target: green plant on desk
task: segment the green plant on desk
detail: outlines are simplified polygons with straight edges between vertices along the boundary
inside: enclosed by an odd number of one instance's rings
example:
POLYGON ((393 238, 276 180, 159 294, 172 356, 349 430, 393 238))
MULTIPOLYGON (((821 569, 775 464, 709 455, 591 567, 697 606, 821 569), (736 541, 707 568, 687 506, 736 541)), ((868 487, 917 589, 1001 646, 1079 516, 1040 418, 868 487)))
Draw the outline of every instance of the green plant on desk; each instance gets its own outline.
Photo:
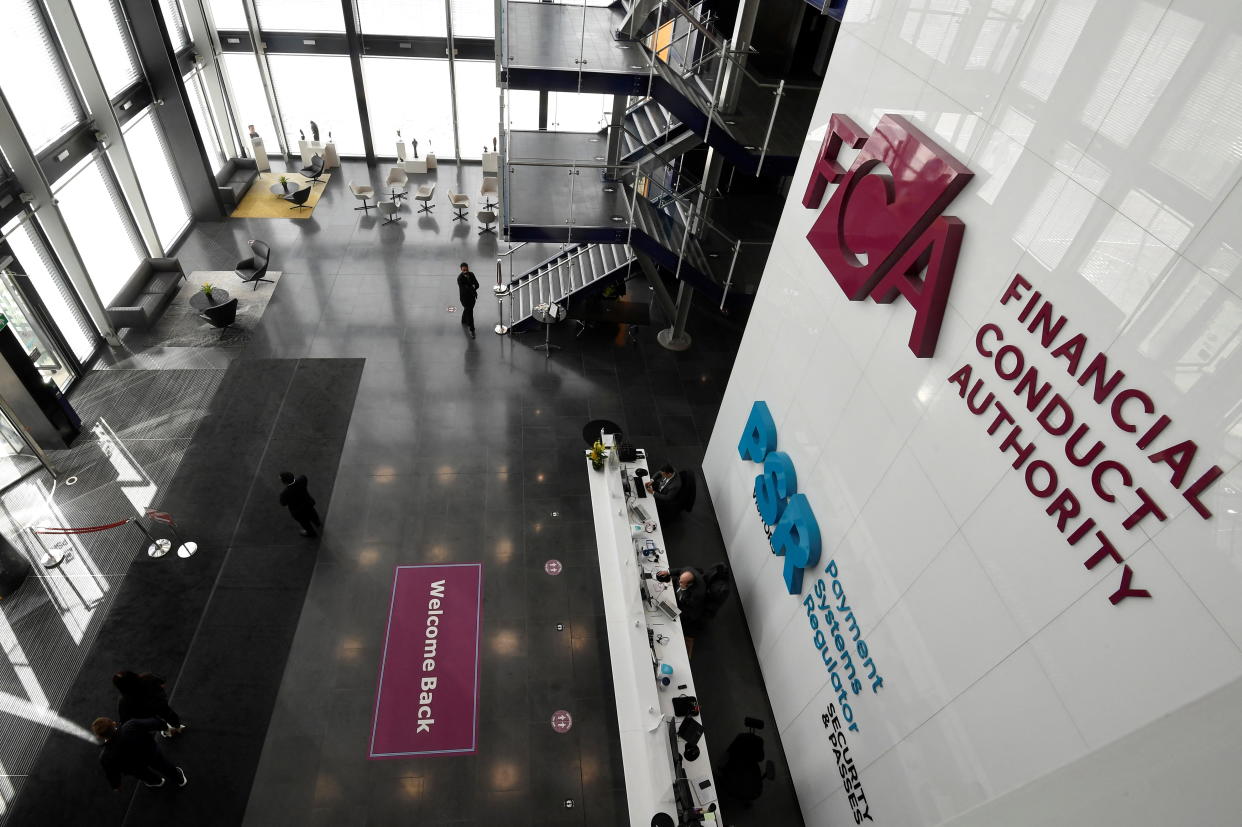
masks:
POLYGON ((201 291, 206 297, 209 303, 214 303, 213 293, 215 288, 213 284, 205 282, 201 284, 201 291))
POLYGON ((603 470, 608 451, 602 442, 596 441, 593 445, 589 455, 590 460, 594 469, 598 471, 603 470))
POLYGON ((284 175, 279 175, 279 182, 282 186, 282 187, 287 193, 288 189, 288 178, 284 175))

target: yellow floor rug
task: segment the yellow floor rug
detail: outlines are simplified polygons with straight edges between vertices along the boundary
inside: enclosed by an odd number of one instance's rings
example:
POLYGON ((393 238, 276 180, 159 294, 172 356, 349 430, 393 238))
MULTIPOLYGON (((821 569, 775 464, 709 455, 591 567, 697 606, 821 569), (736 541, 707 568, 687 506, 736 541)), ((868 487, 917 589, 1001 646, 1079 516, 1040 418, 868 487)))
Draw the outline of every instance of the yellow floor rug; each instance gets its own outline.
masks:
MULTIPOLYGON (((331 175, 326 173, 320 177, 320 182, 312 185, 312 192, 306 204, 307 209, 292 209, 292 204, 284 200, 282 195, 273 194, 271 188, 279 184, 282 173, 260 173, 231 215, 235 218, 276 218, 305 219, 311 216, 331 175)), ((284 173, 291 193, 309 183, 309 179, 297 173, 284 173)))

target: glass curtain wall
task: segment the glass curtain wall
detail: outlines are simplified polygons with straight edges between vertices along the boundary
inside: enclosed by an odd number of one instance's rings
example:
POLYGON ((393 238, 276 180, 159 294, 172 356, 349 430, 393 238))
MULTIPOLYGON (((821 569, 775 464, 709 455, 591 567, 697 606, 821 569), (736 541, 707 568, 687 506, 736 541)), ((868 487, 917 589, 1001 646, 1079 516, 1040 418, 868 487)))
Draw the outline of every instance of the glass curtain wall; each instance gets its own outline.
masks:
POLYGON ((45 310, 70 350, 80 362, 90 358, 99 340, 98 335, 81 306, 73 289, 59 268, 37 229, 31 220, 16 219, 1 231, 16 260, 13 269, 29 278, 45 310))
POLYGON ((56 43, 37 0, 4 0, 4 11, 0 18, 0 87, 31 149, 36 153, 46 148, 85 117, 67 71, 60 57, 56 43))
POLYGON ((492 151, 493 139, 498 139, 500 111, 499 106, 500 92, 495 82, 495 64, 491 61, 469 61, 457 60, 454 66, 458 107, 458 132, 462 159, 481 160, 483 150, 492 151))
POLYGON ((447 26, 444 0, 357 0, 359 31, 364 35, 377 35, 447 37, 447 26))
POLYGON ((127 124, 124 130, 124 138, 132 159, 137 176, 162 245, 169 249, 192 220, 189 205, 153 107, 127 124))
POLYGON ((202 138, 213 173, 218 173, 227 161, 226 155, 222 145, 222 137, 218 130, 208 104, 201 71, 196 69, 183 78, 190 104, 190 110, 202 138))
MULTIPOLYGON (((189 44, 189 37, 182 13, 177 0, 158 0, 174 53, 179 52, 189 44)), ((104 0, 88 0, 88 2, 104 2, 104 0)))
POLYGON ((396 156, 396 130, 400 130, 408 146, 411 138, 418 140, 420 156, 433 152, 446 159, 451 159, 453 151, 452 104, 447 60, 432 60, 405 58, 379 58, 363 57, 362 65, 375 153, 381 157, 396 156), (415 89, 420 90, 416 96, 410 92, 415 89))
POLYGON ((261 30, 272 31, 330 32, 341 33, 345 31, 341 0, 255 0, 255 6, 261 30))
MULTIPOLYGON (((303 131, 308 141, 311 137, 310 121, 315 121, 319 128, 321 140, 327 141, 330 132, 340 155, 365 155, 365 150, 359 118, 350 59, 346 55, 269 54, 267 58, 270 73, 284 123, 286 139, 293 152, 303 131)), ((413 104, 415 96, 411 94, 411 87, 407 86, 401 95, 413 104)))
MULTIPOLYGON (((341 155, 358 156, 365 153, 357 102, 360 93, 365 101, 375 155, 384 158, 396 156, 396 130, 408 140, 418 140, 420 154, 430 151, 449 161, 457 150, 464 159, 477 160, 498 136, 499 97, 492 60, 454 59, 455 83, 450 80, 449 57, 441 55, 436 39, 447 40, 451 26, 454 38, 471 41, 467 52, 477 56, 480 42, 495 39, 495 0, 451 0, 448 9, 444 0, 354 0, 355 22, 362 41, 362 89, 355 88, 349 56, 340 52, 342 38, 313 38, 315 33, 334 34, 345 32, 341 0, 254 0, 259 29, 275 33, 296 32, 304 48, 286 38, 273 38, 264 57, 280 111, 273 114, 263 93, 253 54, 225 53, 224 61, 239 122, 254 123, 266 139, 265 126, 282 127, 292 149, 304 132, 309 137, 311 119, 317 122, 324 140, 330 131, 341 155), (457 128, 460 146, 454 141, 454 95, 457 102, 457 128), (409 57, 391 52, 409 49, 409 57)), ((234 30, 248 26, 239 0, 208 0, 217 28, 234 30)))
POLYGON ((96 152, 53 186, 59 208, 97 293, 105 306, 116 298, 144 256, 144 251, 132 219, 104 158, 96 152))
POLYGON ((209 9, 214 24, 218 29, 233 30, 244 30, 248 28, 248 24, 245 13, 240 0, 206 0, 205 6, 209 9))
POLYGON ((225 53, 221 57, 228 83, 231 100, 239 129, 244 133, 238 136, 244 146, 250 146, 245 133, 249 125, 254 125, 257 132, 264 140, 269 154, 275 155, 279 153, 278 131, 275 127, 254 53, 225 53))
POLYGON ((109 97, 114 97, 139 78, 139 71, 127 25, 116 0, 73 0, 72 6, 86 39, 93 61, 109 97))

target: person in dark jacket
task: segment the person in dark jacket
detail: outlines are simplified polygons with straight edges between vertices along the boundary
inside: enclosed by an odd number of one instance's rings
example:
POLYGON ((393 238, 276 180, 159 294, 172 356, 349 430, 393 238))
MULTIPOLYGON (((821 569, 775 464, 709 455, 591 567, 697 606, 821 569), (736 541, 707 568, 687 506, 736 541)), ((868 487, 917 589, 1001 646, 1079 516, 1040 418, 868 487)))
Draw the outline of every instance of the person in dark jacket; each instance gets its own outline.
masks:
POLYGON ((151 673, 137 674, 131 671, 123 670, 116 673, 111 680, 121 695, 118 704, 118 719, 121 724, 133 719, 158 718, 166 723, 166 729, 160 734, 166 737, 172 737, 183 732, 186 726, 169 704, 165 687, 166 679, 151 673))
POLYGON ((285 471, 280 473, 280 478, 285 487, 280 494, 279 501, 281 505, 287 507, 291 515, 302 527, 301 535, 305 537, 317 536, 316 529, 321 527, 321 520, 315 508, 315 501, 308 492, 308 481, 306 475, 294 476, 291 472, 285 471))
POLYGON ((480 285, 474 274, 470 271, 468 263, 462 261, 457 279, 460 301, 463 309, 462 324, 468 326, 471 337, 475 338, 475 327, 473 311, 477 298, 477 292, 480 285))
POLYGON ((134 719, 120 724, 106 717, 96 718, 91 727, 92 731, 102 742, 100 762, 109 783, 118 792, 124 775, 136 776, 150 787, 161 787, 170 779, 179 787, 184 787, 188 782, 184 771, 165 758, 154 739, 153 733, 164 728, 164 722, 158 718, 134 719))
POLYGON ((685 567, 659 571, 656 575, 657 581, 667 583, 671 582, 676 584, 675 597, 677 605, 681 612, 680 619, 687 646, 687 654, 692 655, 694 640, 702 628, 707 595, 704 575, 702 571, 693 567, 685 567))

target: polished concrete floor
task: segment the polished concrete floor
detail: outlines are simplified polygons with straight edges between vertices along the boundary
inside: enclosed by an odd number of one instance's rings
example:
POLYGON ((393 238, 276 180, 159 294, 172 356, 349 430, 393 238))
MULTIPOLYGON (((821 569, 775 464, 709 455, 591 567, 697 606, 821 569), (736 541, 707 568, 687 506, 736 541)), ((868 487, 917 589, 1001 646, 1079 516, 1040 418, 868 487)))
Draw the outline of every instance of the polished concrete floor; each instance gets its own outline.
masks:
MULTIPOLYGON (((576 339, 568 326, 552 333, 563 349, 546 358, 533 335, 500 338, 489 331, 498 311, 486 293, 477 308, 479 338, 469 339, 460 323, 454 278, 459 261, 469 261, 487 287, 505 242, 477 234, 472 222, 454 222, 443 199, 432 218, 404 208, 405 221, 391 226, 355 210, 347 181, 380 183, 388 170, 348 162, 333 178, 310 220, 247 219, 198 224, 176 253, 187 271, 227 268, 255 236, 273 245, 273 266, 284 273, 254 340, 233 358, 230 373, 251 360, 364 360, 332 487, 323 538, 288 563, 289 588, 279 589, 280 565, 265 563, 253 576, 266 579, 202 615, 256 619, 291 633, 287 657, 274 645, 257 687, 213 686, 209 668, 194 667, 196 692, 174 693, 174 706, 205 731, 217 726, 249 732, 238 754, 258 756, 232 765, 206 737, 197 753, 194 728, 175 747, 201 794, 220 790, 222 806, 243 795, 245 824, 625 824, 625 802, 581 439, 584 421, 601 416, 617 421, 651 457, 693 469, 702 459, 740 337, 740 327, 705 308, 691 315, 694 348, 681 354, 657 346, 654 329, 640 330, 634 344, 618 329, 597 328, 576 339), (480 750, 474 755, 370 762, 366 748, 394 565, 460 561, 484 563, 480 750), (218 720, 230 704, 271 708, 270 720, 237 728, 218 720), (571 711, 575 725, 567 735, 552 731, 549 717, 558 708, 571 711), (549 557, 563 561, 564 573, 554 578, 543 571, 549 557), (279 612, 246 607, 278 595, 279 612)), ((717 762, 746 715, 772 719, 739 604, 733 600, 696 644, 694 664, 713 758, 717 762)), ((667 535, 675 559, 704 567, 724 557, 705 485, 697 504, 667 535)), ((778 778, 753 809, 726 803, 729 824, 801 824, 783 755, 769 730, 768 747, 778 778)), ((143 790, 120 820, 100 819, 97 810, 57 823, 234 823, 196 802, 152 807, 155 791, 143 790)), ((108 354, 114 366, 158 368, 185 359, 185 354, 157 349, 108 354)), ((478 192, 480 168, 441 165, 437 191, 478 192)), ((299 396, 297 406, 311 412, 335 398, 336 388, 299 396)), ((518 270, 552 251, 531 244, 512 254, 518 270)), ((630 283, 644 301, 650 288, 630 283)))

